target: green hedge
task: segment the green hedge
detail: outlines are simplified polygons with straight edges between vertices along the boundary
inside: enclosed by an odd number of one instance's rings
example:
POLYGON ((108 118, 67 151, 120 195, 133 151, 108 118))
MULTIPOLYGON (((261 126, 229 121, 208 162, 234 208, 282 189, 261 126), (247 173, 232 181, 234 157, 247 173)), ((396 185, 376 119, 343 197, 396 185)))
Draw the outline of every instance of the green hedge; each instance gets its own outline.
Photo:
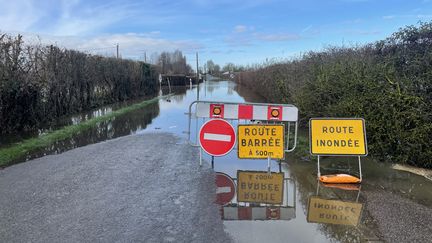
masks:
POLYGON ((18 132, 25 130, 33 130, 51 122, 62 116, 75 113, 105 104, 136 98, 146 95, 155 94, 158 88, 157 74, 153 67, 146 63, 128 60, 91 55, 73 50, 63 49, 53 46, 26 45, 20 35, 13 37, 0 33, 0 133, 18 132))

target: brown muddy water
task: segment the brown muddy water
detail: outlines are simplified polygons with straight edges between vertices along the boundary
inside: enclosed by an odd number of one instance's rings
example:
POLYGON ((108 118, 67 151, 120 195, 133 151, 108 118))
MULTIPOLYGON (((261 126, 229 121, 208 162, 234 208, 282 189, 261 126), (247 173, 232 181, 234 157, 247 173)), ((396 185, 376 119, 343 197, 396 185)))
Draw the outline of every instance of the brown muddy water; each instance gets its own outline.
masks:
MULTIPOLYGON (((392 169, 390 163, 378 163, 369 157, 362 159, 363 181, 362 185, 356 188, 330 188, 318 183, 316 179, 317 170, 315 161, 305 161, 293 155, 288 155, 280 168, 285 177, 292 180, 287 182, 283 205, 279 205, 277 209, 287 213, 282 220, 224 220, 225 230, 238 242, 351 242, 382 241, 376 222, 367 209, 368 201, 364 194, 378 189, 393 193, 428 207, 432 207, 432 182, 423 177, 406 172, 392 169), (335 212, 325 211, 326 207, 334 205, 343 205, 344 209, 335 206, 335 212)), ((94 128, 76 135, 70 139, 59 142, 36 153, 27 155, 27 159, 61 152, 77 147, 131 134, 153 132, 169 132, 187 140, 186 132, 188 125, 188 118, 185 114, 190 104, 196 100, 196 86, 172 88, 174 95, 143 108, 101 123, 94 128)), ((208 81, 200 85, 200 99, 214 101, 237 102, 265 102, 264 98, 230 81, 208 81)), ((267 171, 267 161, 261 160, 238 159, 236 150, 224 156, 215 158, 215 170, 236 177, 237 170, 267 171)), ((355 174, 358 170, 356 158, 346 157, 328 157, 322 160, 322 173, 342 172, 355 174)), ((108 106, 78 115, 64 118, 57 126, 73 124, 108 113, 132 103, 128 102, 108 106)), ((48 128, 35 134, 14 135, 0 140, 3 145, 46 132, 48 128)), ((237 206, 262 207, 267 206, 236 203, 235 198, 231 205, 237 206)), ((279 171, 279 164, 272 160, 271 171, 275 172, 279 171)), ((192 137, 203 121, 195 121, 192 137)), ((211 161, 211 157, 204 154, 204 160, 211 161)), ((304 128, 299 134, 308 134, 304 128)), ((168 91, 163 89, 164 94, 168 91)))

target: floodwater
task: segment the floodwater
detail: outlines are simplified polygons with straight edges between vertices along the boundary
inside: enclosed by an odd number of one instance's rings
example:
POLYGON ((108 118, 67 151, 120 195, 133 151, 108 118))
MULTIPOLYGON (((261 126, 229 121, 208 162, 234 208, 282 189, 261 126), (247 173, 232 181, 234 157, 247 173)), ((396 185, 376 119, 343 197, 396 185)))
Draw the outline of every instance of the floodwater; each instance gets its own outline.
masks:
MULTIPOLYGON (((316 161, 306 161, 289 154, 281 166, 275 161, 271 161, 270 168, 272 172, 283 171, 285 178, 291 178, 286 181, 282 205, 275 206, 279 213, 276 220, 263 215, 257 220, 251 220, 247 217, 239 219, 227 218, 223 221, 226 230, 236 242, 349 242, 382 241, 376 225, 366 206, 368 202, 364 194, 377 189, 392 192, 428 207, 432 207, 432 182, 420 176, 393 170, 388 163, 377 163, 369 158, 362 158, 363 176, 364 184, 354 188, 330 188, 318 183, 316 179, 317 168, 316 161), (324 209, 333 205, 339 205, 335 208, 344 208, 332 213, 324 209), (287 212, 283 217, 281 211, 287 212)), ((130 134, 153 132, 167 132, 177 134, 185 143, 188 138, 188 118, 186 114, 190 104, 198 98, 196 86, 172 88, 174 95, 141 109, 100 124, 95 128, 75 136, 71 139, 60 142, 35 154, 28 154, 27 159, 47 154, 57 153, 76 147, 130 134)), ((200 85, 200 100, 231 102, 265 102, 264 98, 230 81, 208 81, 200 85)), ((236 149, 225 156, 214 158, 214 170, 225 173, 235 178, 238 170, 268 171, 267 160, 238 159, 236 149)), ((322 173, 341 171, 354 174, 358 172, 357 158, 347 157, 327 157, 322 160, 322 173)), ((76 116, 67 118, 65 124, 71 124, 112 111, 126 104, 117 104, 76 116)), ((268 210, 265 205, 238 203, 234 200, 227 206, 235 210, 239 207, 254 207, 251 212, 262 210, 268 210)), ((192 120, 190 135, 193 141, 203 120, 192 120)), ((210 162, 212 158, 203 152, 203 159, 210 162)), ((306 130, 301 130, 299 134, 307 134, 306 130)))

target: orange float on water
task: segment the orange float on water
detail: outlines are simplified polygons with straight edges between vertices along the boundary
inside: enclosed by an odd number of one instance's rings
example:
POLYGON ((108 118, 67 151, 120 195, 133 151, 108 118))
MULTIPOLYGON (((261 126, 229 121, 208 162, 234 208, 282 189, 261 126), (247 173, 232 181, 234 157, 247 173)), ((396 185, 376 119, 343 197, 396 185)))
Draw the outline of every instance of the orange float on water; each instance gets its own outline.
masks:
POLYGON ((360 183, 361 181, 360 179, 354 176, 347 174, 336 174, 332 175, 324 175, 319 177, 319 180, 324 183, 341 184, 345 184, 360 183))

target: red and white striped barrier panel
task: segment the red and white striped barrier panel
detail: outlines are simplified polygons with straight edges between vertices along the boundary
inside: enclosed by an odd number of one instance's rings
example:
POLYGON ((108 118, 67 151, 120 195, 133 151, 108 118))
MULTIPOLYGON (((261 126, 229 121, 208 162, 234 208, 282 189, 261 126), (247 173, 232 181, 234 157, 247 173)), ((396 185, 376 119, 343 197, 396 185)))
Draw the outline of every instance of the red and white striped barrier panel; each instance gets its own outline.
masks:
POLYGON ((295 207, 260 207, 225 206, 221 208, 222 220, 290 220, 295 218, 295 207))
POLYGON ((199 101, 196 105, 196 116, 200 118, 212 118, 248 120, 285 121, 293 122, 297 122, 298 118, 298 108, 291 105, 269 104, 245 103, 223 103, 199 101))

